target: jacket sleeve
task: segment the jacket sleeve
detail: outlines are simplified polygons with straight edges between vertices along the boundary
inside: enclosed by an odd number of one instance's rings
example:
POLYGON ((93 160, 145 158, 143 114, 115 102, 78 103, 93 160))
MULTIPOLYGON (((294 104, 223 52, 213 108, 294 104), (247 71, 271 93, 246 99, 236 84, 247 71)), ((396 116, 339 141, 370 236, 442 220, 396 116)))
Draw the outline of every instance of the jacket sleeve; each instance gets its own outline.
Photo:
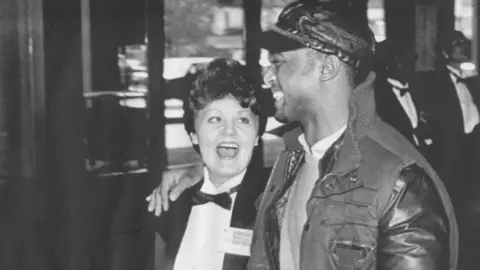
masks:
POLYGON ((378 269, 385 270, 414 269, 418 270, 429 269, 434 270, 449 269, 449 233, 448 222, 443 204, 430 177, 416 164, 403 169, 400 173, 388 202, 382 214, 379 225, 378 260, 378 269))

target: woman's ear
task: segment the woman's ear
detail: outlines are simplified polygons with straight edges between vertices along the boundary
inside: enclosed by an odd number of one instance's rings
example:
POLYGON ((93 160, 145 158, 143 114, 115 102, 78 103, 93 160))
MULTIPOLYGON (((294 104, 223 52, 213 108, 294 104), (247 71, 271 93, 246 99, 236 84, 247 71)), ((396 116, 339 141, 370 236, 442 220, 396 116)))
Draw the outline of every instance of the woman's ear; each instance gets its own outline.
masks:
POLYGON ((191 142, 195 145, 198 145, 198 139, 195 133, 192 132, 188 135, 190 135, 191 142))

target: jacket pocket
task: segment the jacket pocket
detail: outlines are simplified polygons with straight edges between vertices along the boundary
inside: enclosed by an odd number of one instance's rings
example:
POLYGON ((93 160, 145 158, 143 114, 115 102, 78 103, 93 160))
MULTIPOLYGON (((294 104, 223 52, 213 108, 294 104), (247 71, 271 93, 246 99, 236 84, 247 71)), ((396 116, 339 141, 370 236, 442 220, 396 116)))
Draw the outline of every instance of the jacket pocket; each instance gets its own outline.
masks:
POLYGON ((372 270, 376 269, 376 245, 372 243, 366 243, 354 242, 346 240, 332 240, 330 247, 330 251, 335 267, 339 270, 356 270, 365 269, 372 270))

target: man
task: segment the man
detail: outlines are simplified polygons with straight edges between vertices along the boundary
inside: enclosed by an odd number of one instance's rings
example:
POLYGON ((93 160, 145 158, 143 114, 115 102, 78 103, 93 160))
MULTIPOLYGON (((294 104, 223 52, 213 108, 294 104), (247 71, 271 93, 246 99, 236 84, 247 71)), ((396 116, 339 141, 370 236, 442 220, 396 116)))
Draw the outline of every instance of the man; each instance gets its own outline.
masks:
POLYGON ((432 149, 432 164, 445 184, 455 207, 461 234, 460 246, 461 254, 459 267, 471 268, 470 262, 478 253, 477 244, 480 238, 478 227, 480 223, 478 212, 478 191, 480 187, 477 183, 479 178, 480 148, 479 101, 480 103, 479 79, 474 70, 469 69, 470 53, 470 41, 459 31, 453 31, 442 47, 442 57, 438 67, 430 80, 431 86, 427 88, 427 100, 432 103, 430 107, 432 118, 432 137, 434 142, 432 149))
POLYGON ((266 38, 263 47, 271 51, 273 64, 265 78, 274 92, 277 119, 290 122, 299 121, 302 127, 284 134, 286 149, 280 153, 260 202, 252 242, 249 269, 456 269, 458 232, 454 213, 444 187, 426 161, 404 137, 376 117, 373 93, 374 73, 370 72, 374 45, 373 35, 367 25, 355 20, 356 16, 336 2, 310 2, 296 1, 284 8, 274 28, 263 34, 266 38))
POLYGON ((469 42, 461 32, 454 31, 442 48, 443 59, 430 81, 432 85, 427 88, 426 98, 431 104, 430 109, 432 117, 433 157, 432 164, 447 187, 449 191, 455 206, 460 208, 466 191, 468 191, 468 182, 479 178, 472 173, 477 164, 471 163, 474 157, 473 146, 474 142, 479 136, 479 112, 478 105, 480 101, 480 93, 474 90, 478 89, 478 78, 469 74, 468 70, 462 69, 462 63, 469 62, 469 42))
POLYGON ((432 143, 428 130, 422 103, 423 92, 421 86, 415 78, 414 67, 417 57, 415 53, 407 51, 402 52, 394 51, 388 58, 383 76, 378 76, 380 72, 377 72, 377 78, 375 90, 375 99, 378 115, 387 123, 391 125, 395 128, 404 136, 425 156, 427 156, 428 148, 432 143))

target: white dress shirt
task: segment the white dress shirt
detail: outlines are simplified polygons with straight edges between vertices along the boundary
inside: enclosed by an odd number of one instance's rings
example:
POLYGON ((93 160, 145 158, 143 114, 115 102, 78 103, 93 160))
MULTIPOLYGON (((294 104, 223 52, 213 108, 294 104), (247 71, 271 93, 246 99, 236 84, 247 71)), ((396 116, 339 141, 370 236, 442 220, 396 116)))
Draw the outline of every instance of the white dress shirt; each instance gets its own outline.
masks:
MULTIPOLYGON (((401 105, 408 117, 411 123, 413 129, 416 129, 418 125, 418 115, 417 110, 410 93, 406 92, 402 97, 401 90, 409 88, 409 84, 403 84, 396 80, 391 78, 387 78, 388 83, 392 85, 392 89, 401 105)), ((414 140, 417 145, 419 145, 419 141, 415 134, 413 134, 414 140)))
POLYGON ((477 107, 474 102, 470 92, 467 87, 463 82, 457 82, 458 77, 462 78, 459 72, 453 68, 447 65, 447 67, 450 71, 450 77, 452 81, 455 86, 458 98, 459 98, 461 107, 464 125, 464 133, 468 134, 473 131, 474 127, 480 122, 479 112, 477 107))
POLYGON ((313 157, 317 164, 322 157, 323 157, 325 153, 334 142, 343 134, 347 127, 347 125, 343 125, 340 129, 328 136, 317 142, 311 147, 309 147, 307 141, 306 143, 305 135, 303 132, 300 136, 299 134, 298 140, 301 145, 306 153, 307 154, 313 157))
POLYGON ((285 212, 282 221, 280 236, 280 270, 292 270, 299 269, 300 261, 300 249, 302 230, 307 219, 306 206, 319 175, 318 168, 318 162, 330 147, 343 133, 346 129, 346 124, 337 131, 314 144, 312 147, 309 147, 305 139, 305 135, 301 134, 298 138, 306 153, 304 165, 300 168, 295 180, 288 194, 288 200, 285 206, 285 212))
MULTIPOLYGON (((223 266, 223 262, 225 253, 219 251, 219 244, 223 231, 229 228, 235 200, 237 193, 231 194, 232 202, 232 208, 227 210, 214 203, 209 203, 193 206, 189 218, 185 233, 177 255, 175 261, 174 270, 221 270, 223 266)), ((228 181, 217 189, 210 180, 208 170, 204 167, 204 182, 200 190, 205 193, 216 194, 228 191, 242 182, 244 176, 246 171, 228 181)))

